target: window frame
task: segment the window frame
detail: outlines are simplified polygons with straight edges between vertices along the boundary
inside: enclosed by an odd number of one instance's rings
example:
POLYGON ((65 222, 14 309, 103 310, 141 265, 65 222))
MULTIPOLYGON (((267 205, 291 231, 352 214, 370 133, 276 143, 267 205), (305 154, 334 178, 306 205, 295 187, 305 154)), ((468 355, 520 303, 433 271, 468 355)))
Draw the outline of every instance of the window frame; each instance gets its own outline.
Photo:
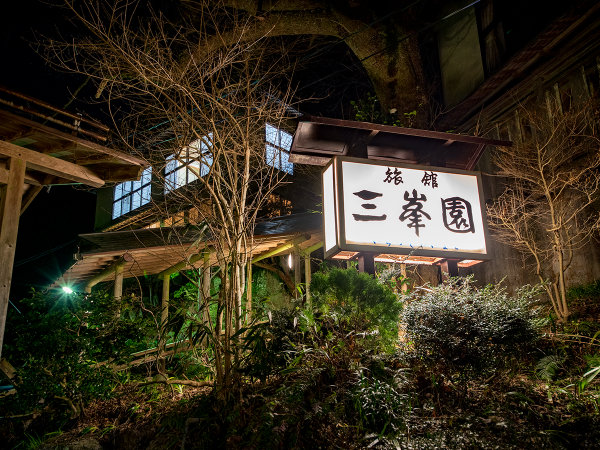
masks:
POLYGON ((291 146, 293 138, 292 134, 267 122, 265 124, 265 163, 269 166, 293 176, 294 170, 294 164, 289 161, 291 146), (286 155, 285 161, 281 156, 286 155), (274 129, 270 132, 269 128, 274 129), (271 137, 275 134, 275 138, 271 137))
POLYGON ((180 150, 177 158, 175 152, 167 156, 164 172, 164 193, 165 195, 191 183, 209 174, 213 163, 213 156, 210 151, 212 146, 212 133, 206 136, 195 140, 180 150), (181 184, 178 173, 182 171, 184 172, 183 182, 181 184), (188 167, 192 166, 199 172, 199 177, 188 167), (199 157, 194 157, 196 153, 199 157), (169 166, 174 163, 173 167, 169 166))
POLYGON ((152 167, 145 168, 140 176, 139 180, 127 181, 116 184, 113 189, 111 215, 113 221, 149 203, 151 199, 152 167), (136 196, 138 196, 138 204, 134 206, 136 196), (127 206, 125 212, 123 206, 125 203, 127 206))

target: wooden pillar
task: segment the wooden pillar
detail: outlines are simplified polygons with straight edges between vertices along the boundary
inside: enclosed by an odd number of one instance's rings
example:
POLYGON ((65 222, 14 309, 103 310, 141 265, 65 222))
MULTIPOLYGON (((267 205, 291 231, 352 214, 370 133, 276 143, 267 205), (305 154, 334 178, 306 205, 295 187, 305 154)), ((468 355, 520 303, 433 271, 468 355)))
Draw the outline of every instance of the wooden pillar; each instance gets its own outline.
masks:
POLYGON ((117 306, 116 317, 118 319, 120 318, 121 310, 121 301, 123 289, 123 265, 117 265, 114 270, 115 274, 114 288, 113 292, 114 300, 117 306))
POLYGON ((451 260, 446 260, 440 263, 440 282, 446 281, 448 279, 452 277, 456 277, 459 275, 458 270, 458 260, 454 260, 450 259, 451 260))
POLYGON ((22 200, 26 167, 24 160, 13 157, 10 160, 10 169, 6 186, 2 186, 2 194, 0 200, 0 357, 1 355, 9 301, 9 297, 12 275, 22 200))
POLYGON ((118 265, 116 266, 115 267, 115 272, 114 293, 114 297, 115 301, 120 301, 121 297, 122 297, 123 285, 123 265, 118 265))
POLYGON ((161 311, 160 330, 158 350, 158 354, 159 358, 158 365, 159 372, 164 373, 166 370, 166 362, 164 356, 163 356, 166 350, 166 328, 168 320, 169 292, 170 294, 170 275, 167 274, 162 277, 162 294, 161 311))
POLYGON ((311 300, 310 295, 310 286, 312 273, 311 272, 311 261, 310 254, 309 254, 305 256, 304 260, 305 282, 305 286, 306 286, 305 290, 306 302, 310 305, 311 300))
POLYGON ((294 252, 292 253, 294 273, 294 281, 296 290, 295 291, 295 297, 298 298, 300 294, 298 288, 302 281, 301 263, 300 254, 297 247, 296 247, 294 252))
POLYGON ((370 253, 361 253, 358 258, 358 264, 359 272, 363 273, 367 273, 371 275, 375 275, 375 269, 374 254, 370 253))

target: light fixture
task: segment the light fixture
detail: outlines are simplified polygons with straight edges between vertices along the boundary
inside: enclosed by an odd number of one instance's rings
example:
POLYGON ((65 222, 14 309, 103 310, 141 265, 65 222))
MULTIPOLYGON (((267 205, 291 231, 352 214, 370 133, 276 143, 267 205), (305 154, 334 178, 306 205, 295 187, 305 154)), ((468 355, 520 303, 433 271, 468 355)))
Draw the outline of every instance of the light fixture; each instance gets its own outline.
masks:
POLYGON ((67 286, 63 286, 62 289, 64 293, 68 294, 72 294, 74 292, 71 288, 67 286))

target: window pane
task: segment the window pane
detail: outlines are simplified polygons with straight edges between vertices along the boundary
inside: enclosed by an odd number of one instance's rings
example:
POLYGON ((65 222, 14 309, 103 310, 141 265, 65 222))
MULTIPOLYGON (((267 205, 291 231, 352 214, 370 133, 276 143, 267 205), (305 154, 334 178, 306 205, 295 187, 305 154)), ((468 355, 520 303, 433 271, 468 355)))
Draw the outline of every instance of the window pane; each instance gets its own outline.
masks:
POLYGON ((176 189, 175 180, 176 173, 175 172, 171 172, 165 176, 165 193, 167 193, 175 189, 176 189))
POLYGON ((199 169, 196 164, 192 165, 191 164, 187 167, 193 167, 193 169, 188 169, 188 177, 187 182, 188 184, 198 179, 197 175, 196 174, 198 173, 199 169))
POLYGON ((113 203, 112 219, 114 219, 120 216, 121 214, 121 201, 117 201, 113 203))
POLYGON ((176 169, 177 165, 177 161, 175 159, 174 155, 169 155, 166 160, 167 162, 165 168, 165 173, 168 174, 176 169))
POLYGON ((280 151, 281 165, 280 169, 290 174, 293 174, 293 163, 289 163, 289 155, 288 153, 284 151, 280 151))
POLYGON ((266 140, 269 143, 277 145, 278 143, 278 129, 275 127, 267 123, 265 126, 266 140))
POLYGON ((208 154, 204 154, 204 156, 201 165, 200 173, 202 177, 206 176, 209 172, 212 165, 213 161, 212 155, 208 154))
POLYGON ((122 204, 121 209, 121 213, 122 215, 127 213, 131 210, 130 209, 131 196, 126 196, 128 197, 124 197, 121 201, 122 204))
POLYGON ((198 160, 200 157, 201 153, 202 141, 201 139, 197 139, 191 143, 190 144, 188 148, 188 159, 189 161, 198 160))
POLYGON ((121 198, 123 194, 123 183, 120 183, 115 186, 114 196, 113 199, 116 200, 121 198))
POLYGON ((151 195, 151 186, 149 185, 147 185, 142 188, 141 193, 142 198, 141 203, 142 205, 146 204, 150 201, 151 195))
POLYGON ((141 192, 139 191, 135 192, 134 192, 131 197, 131 210, 133 210, 140 207, 141 205, 141 192))
POLYGON ((141 186, 141 180, 137 180, 132 182, 132 191, 134 191, 140 188, 141 186))
POLYGON ((147 167, 142 173, 141 182, 142 180, 142 185, 144 185, 149 184, 151 180, 152 169, 151 167, 147 167))
POLYGON ((277 168, 279 168, 279 153, 278 149, 273 146, 269 144, 266 144, 266 151, 265 160, 267 165, 277 168))
POLYGON ((129 181, 122 183, 123 195, 125 195, 131 192, 131 182, 129 181))
POLYGON ((292 141, 292 135, 284 131, 280 130, 279 134, 280 138, 280 147, 284 149, 289 151, 291 147, 292 141))

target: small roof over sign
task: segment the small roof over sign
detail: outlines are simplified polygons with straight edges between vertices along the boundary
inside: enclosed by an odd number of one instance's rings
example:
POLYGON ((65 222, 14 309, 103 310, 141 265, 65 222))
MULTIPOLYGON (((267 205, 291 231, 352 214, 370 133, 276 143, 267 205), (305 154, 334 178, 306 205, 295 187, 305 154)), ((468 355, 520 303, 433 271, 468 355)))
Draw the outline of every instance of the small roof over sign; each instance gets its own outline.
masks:
POLYGON ((318 117, 313 117, 299 123, 291 148, 289 162, 316 165, 326 165, 333 156, 349 156, 380 160, 386 160, 411 164, 428 165, 468 170, 473 170, 486 145, 510 146, 512 142, 419 129, 404 128, 370 123, 318 117))

